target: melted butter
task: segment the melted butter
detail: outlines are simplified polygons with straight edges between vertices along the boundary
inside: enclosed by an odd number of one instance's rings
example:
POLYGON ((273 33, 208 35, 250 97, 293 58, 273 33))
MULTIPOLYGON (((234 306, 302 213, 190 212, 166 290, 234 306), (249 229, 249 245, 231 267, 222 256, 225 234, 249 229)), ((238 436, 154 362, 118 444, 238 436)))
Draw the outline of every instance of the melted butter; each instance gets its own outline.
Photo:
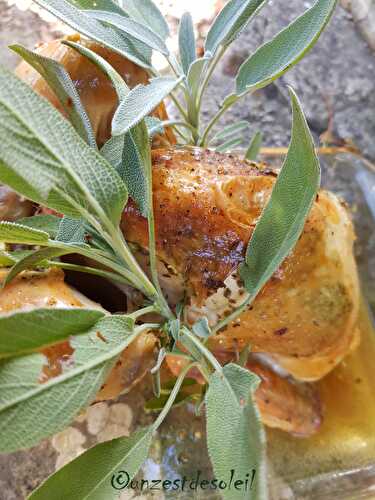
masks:
POLYGON ((350 355, 334 370, 318 383, 321 396, 324 419, 323 425, 316 435, 307 439, 295 438, 275 430, 268 430, 268 446, 271 460, 277 473, 287 480, 304 478, 324 473, 361 468, 375 463, 375 330, 365 305, 362 303, 359 321, 359 326, 361 333, 361 342, 357 350, 350 355))

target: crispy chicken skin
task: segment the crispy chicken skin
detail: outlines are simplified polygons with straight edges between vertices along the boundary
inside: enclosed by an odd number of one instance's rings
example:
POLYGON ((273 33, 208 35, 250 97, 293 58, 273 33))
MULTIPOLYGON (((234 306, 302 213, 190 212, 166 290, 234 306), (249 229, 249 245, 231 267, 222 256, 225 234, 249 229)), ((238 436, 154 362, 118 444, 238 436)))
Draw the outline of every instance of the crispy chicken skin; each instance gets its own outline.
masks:
MULTIPOLYGON (((74 50, 61 44, 61 40, 55 40, 39 46, 36 50, 40 55, 51 58, 61 63, 69 73, 81 98, 82 103, 88 114, 99 146, 103 145, 110 137, 111 123, 113 115, 118 104, 116 93, 109 79, 94 64, 74 50)), ((148 80, 147 72, 132 62, 94 42, 81 39, 78 34, 67 38, 81 43, 101 56, 114 67, 117 72, 121 75, 131 89, 139 84, 147 84, 148 80)), ((16 75, 32 86, 35 91, 47 99, 60 111, 65 115, 59 100, 43 78, 27 63, 23 61, 16 69, 16 75)), ((167 127, 165 136, 156 136, 155 145, 175 144, 175 138, 171 129, 167 127)), ((154 115, 162 120, 168 119, 163 103, 155 110, 154 115)))
MULTIPOLYGON (((46 272, 25 272, 17 276, 13 281, 0 291, 0 315, 20 310, 26 311, 38 308, 55 307, 61 308, 78 307, 98 308, 104 310, 100 306, 69 286, 64 281, 64 273, 57 269, 52 269, 46 272)), ((155 352, 158 340, 152 333, 148 332, 142 334, 127 348, 123 352, 97 396, 97 400, 108 399, 131 389, 138 381, 142 379, 149 370, 155 363, 155 352)), ((47 348, 42 351, 47 359, 41 379, 44 382, 50 378, 60 374, 63 366, 73 353, 69 342, 63 342, 47 348)), ((0 270, 0 286, 6 274, 8 270, 0 270)))
MULTIPOLYGON (((262 210, 270 196, 277 174, 265 166, 242 161, 235 157, 196 148, 153 151, 153 181, 158 257, 166 266, 163 276, 163 284, 170 297, 177 294, 176 302, 185 290, 188 298, 187 317, 192 322, 205 314, 213 326, 243 300, 245 292, 234 271, 243 260, 246 246, 262 210), (168 277, 174 285, 168 290, 168 277), (176 287, 176 276, 180 281, 176 287)), ((237 349, 245 342, 250 343, 254 351, 270 353, 297 378, 311 380, 320 378, 332 369, 357 343, 356 322, 359 302, 358 281, 352 249, 354 238, 353 228, 347 210, 333 194, 321 190, 315 202, 296 247, 261 292, 251 307, 211 341, 211 348, 237 349)), ((123 214, 122 228, 127 240, 147 249, 147 223, 133 203, 129 203, 123 214)))

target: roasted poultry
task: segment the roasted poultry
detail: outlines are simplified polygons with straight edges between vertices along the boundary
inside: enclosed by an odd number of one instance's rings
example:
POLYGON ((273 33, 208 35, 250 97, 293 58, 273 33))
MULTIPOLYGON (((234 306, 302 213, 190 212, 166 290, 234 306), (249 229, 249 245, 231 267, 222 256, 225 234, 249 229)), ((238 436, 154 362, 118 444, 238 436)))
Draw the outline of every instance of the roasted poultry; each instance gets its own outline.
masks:
MULTIPOLYGON (((260 376, 262 383, 256 395, 264 423, 304 436, 312 434, 319 426, 321 419, 319 400, 313 385, 303 382, 318 380, 329 372, 359 343, 356 325, 359 300, 358 280, 352 251, 354 236, 352 224, 345 205, 331 193, 322 190, 318 195, 297 245, 248 310, 211 340, 210 346, 224 362, 233 358, 248 343, 253 351, 247 365, 260 376)), ((233 156, 195 148, 177 149, 172 131, 168 131, 154 146, 164 146, 153 151, 154 206, 161 282, 171 306, 186 297, 185 320, 190 323, 205 315, 213 326, 237 305, 245 293, 235 270, 244 257, 246 246, 262 210, 270 195, 277 173, 266 165, 243 161, 233 156)), ((39 52, 62 62, 75 83, 92 122, 98 144, 102 145, 109 136, 111 119, 117 104, 116 95, 109 82, 94 65, 72 50, 55 41, 38 48, 39 52)), ((128 365, 138 358, 143 362, 154 349, 158 339, 152 338, 126 350, 122 366, 116 367, 98 398, 114 396, 130 386, 128 365)), ((123 212, 122 227, 126 239, 138 247, 139 262, 147 262, 147 223, 131 200, 123 212)), ((53 297, 59 301, 60 293, 76 296, 63 282, 62 273, 53 273, 40 278, 41 287, 33 287, 36 298, 28 302, 33 308, 53 297), (54 281, 54 289, 45 290, 45 284, 54 281)), ((131 85, 147 82, 147 75, 133 64, 94 44, 89 45, 108 60, 131 85)), ((57 99, 33 69, 22 63, 16 73, 60 109, 57 99)), ((17 293, 20 298, 35 275, 28 274, 0 293, 0 312, 5 312, 4 305, 13 287, 19 287, 17 293)), ((169 357, 169 367, 173 374, 179 371, 178 361, 169 357)), ((26 306, 22 300, 11 309, 26 306)), ((160 106, 158 113, 164 116, 165 110, 160 106)), ((54 361, 63 355, 60 350, 54 361)))

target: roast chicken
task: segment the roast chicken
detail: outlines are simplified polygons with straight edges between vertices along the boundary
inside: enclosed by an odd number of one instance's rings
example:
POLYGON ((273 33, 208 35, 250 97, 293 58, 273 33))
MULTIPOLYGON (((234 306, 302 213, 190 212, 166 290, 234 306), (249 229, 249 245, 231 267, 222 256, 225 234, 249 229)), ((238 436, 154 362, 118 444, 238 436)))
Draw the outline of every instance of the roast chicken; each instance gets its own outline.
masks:
MULTIPOLYGON (((353 252, 354 232, 347 206, 332 193, 320 190, 297 245, 251 305, 242 315, 211 338, 209 346, 223 363, 234 359, 246 344, 252 347, 247 366, 259 375, 262 382, 255 396, 264 422, 301 436, 311 435, 319 428, 324 410, 320 407, 319 398, 313 382, 325 376, 358 345, 359 335, 356 325, 359 305, 359 287, 353 252)), ((177 147, 171 129, 153 145, 153 179, 157 253, 162 287, 172 307, 184 298, 186 304, 184 320, 190 324, 205 315, 213 327, 244 299, 245 291, 236 270, 244 258, 246 247, 263 208, 268 200, 278 172, 266 165, 241 160, 235 156, 191 147, 177 147)), ((39 47, 39 52, 62 62, 74 81, 91 120, 99 146, 110 137, 110 123, 117 104, 116 95, 110 83, 92 63, 79 54, 56 41, 39 47)), ((84 305, 84 298, 64 284, 62 272, 53 270, 48 273, 26 273, 0 292, 0 313, 26 307, 84 305), (14 294, 18 297, 16 301, 8 298, 14 294)), ((149 369, 158 341, 156 336, 150 333, 140 338, 136 345, 127 349, 97 399, 113 397, 131 387, 149 369)), ((147 270, 148 226, 134 202, 129 201, 124 210, 121 226, 126 239, 137 249, 137 257, 147 270)), ((132 63, 90 42, 81 42, 87 44, 110 62, 130 85, 147 82, 147 74, 132 63)), ((16 73, 63 112, 54 94, 38 74, 25 63, 21 63, 16 73)), ((48 349, 49 364, 57 368, 60 357, 69 355, 69 343, 48 349)), ((169 356, 167 362, 171 373, 176 375, 181 368, 181 361, 169 356)), ((165 119, 165 109, 161 105, 156 112, 165 119)))

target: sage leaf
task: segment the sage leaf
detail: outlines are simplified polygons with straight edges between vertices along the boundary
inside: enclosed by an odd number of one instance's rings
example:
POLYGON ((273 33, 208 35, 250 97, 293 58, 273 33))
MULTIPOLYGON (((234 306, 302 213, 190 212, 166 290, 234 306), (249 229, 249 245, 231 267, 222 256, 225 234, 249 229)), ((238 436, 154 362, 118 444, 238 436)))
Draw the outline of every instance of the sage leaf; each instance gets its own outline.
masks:
POLYGON ((194 324, 192 328, 193 332, 199 337, 205 339, 209 338, 212 334, 208 321, 206 317, 203 317, 194 324))
POLYGON ((232 151, 238 147, 243 143, 243 138, 233 138, 223 143, 215 148, 217 152, 223 153, 225 152, 232 151))
POLYGON ((141 150, 145 155, 150 148, 147 129, 143 121, 124 135, 112 137, 103 147, 101 150, 102 155, 106 158, 117 171, 125 183, 128 189, 129 195, 136 203, 143 216, 147 216, 149 207, 147 194, 149 186, 145 164, 146 158, 142 157, 141 150))
POLYGON ((213 142, 215 140, 218 141, 228 138, 235 134, 242 132, 247 129, 249 128, 249 123, 245 121, 240 121, 231 125, 224 127, 220 132, 216 133, 212 139, 213 142))
POLYGON ((193 22, 192 17, 190 13, 184 13, 181 19, 180 23, 178 36, 179 44, 179 51, 181 64, 185 75, 188 75, 188 72, 191 65, 197 58, 196 51, 196 46, 194 30, 193 22))
POLYGON ((222 373, 215 372, 211 375, 205 398, 207 426, 207 441, 208 449, 215 475, 220 480, 229 483, 231 471, 235 471, 236 476, 243 478, 250 476, 252 469, 256 471, 255 479, 251 491, 239 490, 235 488, 221 490, 224 500, 241 500, 248 498, 263 500, 267 498, 265 470, 265 435, 258 410, 253 399, 253 395, 260 381, 257 376, 235 364, 228 364, 223 368, 222 373))
POLYGON ((91 10, 95 9, 104 11, 111 12, 127 16, 123 9, 119 6, 116 0, 69 0, 69 3, 78 8, 78 9, 91 10))
POLYGON ((205 52, 209 51, 214 55, 220 45, 226 47, 234 41, 246 27, 254 15, 265 5, 267 0, 229 0, 214 21, 207 35, 205 46, 205 52))
POLYGON ((320 168, 312 137, 298 99, 293 90, 289 88, 292 104, 293 114, 292 137, 286 158, 274 187, 269 201, 262 213, 248 245, 245 261, 240 267, 240 274, 251 297, 255 297, 271 276, 276 271, 295 245, 303 229, 306 218, 316 197, 320 183, 320 168))
POLYGON ((56 240, 60 242, 66 243, 74 245, 80 245, 85 244, 85 240, 86 230, 85 222, 81 219, 71 219, 65 216, 60 220, 58 232, 56 236, 56 240))
POLYGON ((147 26, 148 26, 164 40, 169 36, 169 28, 164 16, 152 0, 126 0, 123 5, 124 11, 132 18, 147 26))
POLYGON ((190 66, 187 76, 187 81, 194 102, 195 101, 200 87, 201 80, 207 66, 208 62, 211 58, 211 56, 206 54, 204 57, 196 59, 190 66))
POLYGON ((13 45, 9 47, 18 54, 36 70, 46 81, 58 98, 70 121, 80 136, 92 147, 96 148, 96 141, 90 120, 82 104, 77 90, 69 74, 61 63, 50 58, 42 56, 19 45, 13 45))
POLYGON ((160 102, 172 92, 181 81, 181 78, 177 79, 170 77, 160 77, 152 79, 148 85, 138 85, 128 93, 117 109, 113 118, 112 125, 112 134, 115 136, 124 134, 136 125, 157 107, 160 102))
POLYGON ((96 445, 63 467, 50 477, 37 489, 29 496, 29 500, 51 500, 51 498, 57 498, 73 500, 82 500, 83 498, 93 500, 109 500, 118 498, 120 489, 122 490, 126 481, 131 481, 147 458, 152 439, 152 428, 146 428, 135 433, 129 437, 122 437, 96 445))
POLYGON ((50 238, 55 238, 58 232, 59 226, 62 218, 52 215, 36 215, 32 216, 23 218, 17 220, 17 224, 18 224, 46 232, 50 238))
POLYGON ((65 255, 69 253, 73 253, 74 249, 69 250, 58 248, 46 247, 28 254, 24 257, 18 260, 13 266, 7 275, 3 283, 3 287, 9 284, 17 275, 23 271, 40 265, 43 261, 65 255))
POLYGON ((50 345, 53 345, 81 332, 85 332, 104 316, 104 312, 99 310, 94 310, 79 308, 45 308, 28 311, 21 311, 0 316, 0 358, 15 356, 35 351, 50 345))
POLYGON ((245 159, 251 161, 255 161, 260 151, 261 146, 262 142, 263 136, 262 132, 258 131, 254 136, 251 141, 249 146, 245 154, 245 159))
POLYGON ((167 56, 169 51, 163 40, 148 27, 132 19, 127 18, 118 14, 96 10, 91 10, 86 13, 91 17, 97 20, 108 24, 127 36, 129 35, 138 40, 141 41, 149 47, 167 56))
POLYGON ((337 0, 318 0, 314 5, 273 38, 272 40, 259 47, 241 66, 236 78, 236 94, 240 95, 251 90, 263 87, 267 85, 290 69, 314 46, 320 35, 332 16, 337 0))
POLYGON ((144 50, 146 46, 128 37, 126 38, 114 29, 108 26, 104 26, 98 21, 87 15, 84 10, 80 10, 75 7, 76 0, 66 1, 68 0, 35 0, 36 3, 77 31, 91 39, 92 39, 125 57, 142 67, 146 68, 150 68, 150 54, 149 50, 144 50))
POLYGON ((127 196, 126 187, 116 172, 97 151, 90 147, 79 137, 70 123, 44 99, 39 96, 27 85, 5 69, 0 69, 0 132, 2 139, 0 143, 0 181, 12 187, 15 191, 32 200, 74 218, 82 216, 102 219, 104 213, 114 224, 119 222, 127 196))
POLYGON ((82 333, 71 340, 71 345, 74 350, 70 366, 65 368, 61 375, 40 383, 42 370, 47 360, 40 354, 31 354, 0 362, 0 452, 6 453, 33 446, 43 439, 66 427, 82 409, 92 402, 106 377, 121 353, 141 331, 133 330, 134 321, 127 317, 118 315, 103 318, 84 334, 82 333))
POLYGON ((0 221, 0 241, 2 242, 18 244, 43 245, 47 245, 49 238, 49 234, 43 231, 19 224, 5 221, 0 221))

